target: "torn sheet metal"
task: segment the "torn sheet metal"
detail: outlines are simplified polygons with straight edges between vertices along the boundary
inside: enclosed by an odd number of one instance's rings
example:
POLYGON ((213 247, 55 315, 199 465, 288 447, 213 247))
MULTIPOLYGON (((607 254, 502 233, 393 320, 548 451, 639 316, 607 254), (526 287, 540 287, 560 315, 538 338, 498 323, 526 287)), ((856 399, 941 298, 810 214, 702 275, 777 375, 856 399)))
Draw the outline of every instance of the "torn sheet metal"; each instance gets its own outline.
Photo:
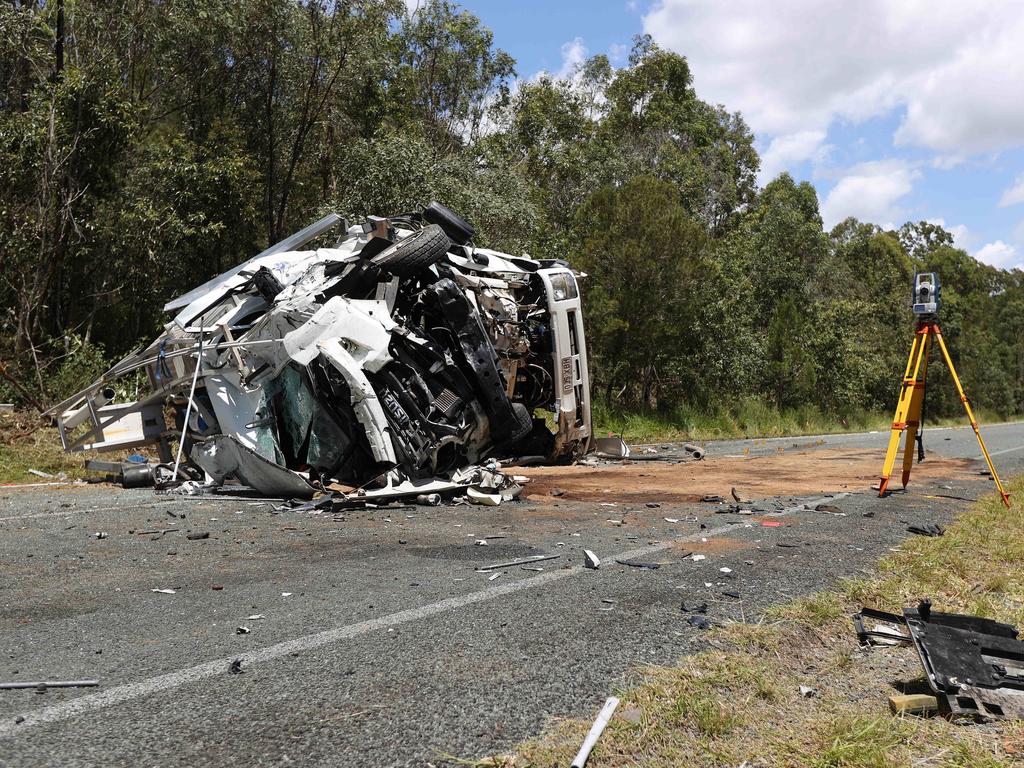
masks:
POLYGON ((902 616, 864 608, 853 619, 861 644, 878 644, 911 643, 917 652, 930 687, 936 693, 941 711, 952 716, 965 716, 981 720, 1024 718, 1024 643, 1018 639, 1018 630, 1013 626, 982 617, 933 611, 930 600, 925 599, 915 608, 904 608, 902 616), (869 630, 863 625, 866 617, 886 622, 869 630))
POLYGON ((146 444, 176 442, 183 431, 187 459, 219 482, 234 477, 269 495, 307 498, 315 485, 384 486, 381 491, 436 477, 505 502, 518 491, 481 469, 490 459, 542 455, 548 462, 573 458, 588 451, 591 435, 589 377, 577 275, 563 261, 521 257, 473 247, 471 227, 442 206, 433 204, 419 211, 350 227, 332 214, 166 305, 176 315, 148 347, 122 360, 96 383, 51 410, 67 450, 146 444), (135 403, 112 403, 116 380, 143 370, 150 386, 135 403), (141 427, 123 438, 123 423, 141 413, 141 427))

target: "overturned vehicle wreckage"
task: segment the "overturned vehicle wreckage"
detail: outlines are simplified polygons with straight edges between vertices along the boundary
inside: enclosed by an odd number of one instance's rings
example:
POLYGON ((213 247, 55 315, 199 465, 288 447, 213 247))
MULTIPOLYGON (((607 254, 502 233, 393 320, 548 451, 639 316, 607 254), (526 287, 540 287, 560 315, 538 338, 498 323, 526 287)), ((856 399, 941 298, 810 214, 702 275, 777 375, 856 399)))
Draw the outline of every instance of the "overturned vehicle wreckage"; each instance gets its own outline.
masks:
POLYGON ((121 449, 157 443, 168 466, 180 440, 187 458, 171 482, 206 476, 219 484, 231 477, 269 496, 306 497, 331 484, 422 487, 413 481, 466 476, 465 469, 495 459, 536 455, 553 462, 585 453, 591 435, 588 370, 577 276, 564 261, 517 257, 472 245, 473 228, 444 206, 434 203, 415 213, 371 220, 351 227, 334 213, 164 306, 177 314, 149 347, 122 360, 90 387, 50 411, 66 450, 121 449), (133 403, 114 403, 116 384, 142 371, 148 381, 148 394, 133 403), (323 242, 340 228, 331 247, 301 250, 314 240, 323 242))

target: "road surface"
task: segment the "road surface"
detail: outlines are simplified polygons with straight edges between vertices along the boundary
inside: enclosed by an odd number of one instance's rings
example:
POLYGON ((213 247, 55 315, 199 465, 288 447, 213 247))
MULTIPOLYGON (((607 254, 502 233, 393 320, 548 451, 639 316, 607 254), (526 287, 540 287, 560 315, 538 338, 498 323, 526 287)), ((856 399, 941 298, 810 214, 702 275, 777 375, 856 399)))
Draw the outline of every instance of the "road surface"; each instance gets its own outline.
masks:
MULTIPOLYGON (((772 514, 723 514, 724 505, 684 500, 618 500, 614 487, 598 502, 546 495, 496 508, 459 506, 358 511, 336 516, 273 511, 273 504, 252 500, 181 499, 101 486, 0 490, 0 682, 99 678, 99 688, 0 691, 0 766, 248 765, 425 766, 502 753, 560 716, 592 717, 609 692, 628 684, 636 664, 667 664, 704 647, 702 632, 687 623, 680 601, 709 601, 713 620, 755 618, 768 607, 859 574, 904 537, 909 523, 946 521, 980 494, 992 491, 972 431, 961 428, 924 433, 933 475, 912 480, 908 491, 879 500, 862 479, 795 498, 785 494, 751 504, 772 514), (557 554, 537 571, 509 568, 493 581, 475 567, 536 554, 557 554), (582 548, 596 551, 604 562, 598 571, 582 568, 582 548), (834 504, 842 515, 797 508, 805 502, 834 504), (618 564, 617 559, 660 564, 655 570, 618 564), (707 555, 699 563, 686 556, 694 550, 707 555), (240 658, 242 674, 228 670, 240 658)), ((887 433, 708 443, 707 463, 677 465, 692 474, 727 467, 741 490, 772 455, 793 462, 836 461, 871 450, 881 465, 887 433)), ((1024 424, 984 427, 987 443, 1004 479, 1024 469, 1024 424)), ((652 465, 629 464, 639 475, 652 465)))

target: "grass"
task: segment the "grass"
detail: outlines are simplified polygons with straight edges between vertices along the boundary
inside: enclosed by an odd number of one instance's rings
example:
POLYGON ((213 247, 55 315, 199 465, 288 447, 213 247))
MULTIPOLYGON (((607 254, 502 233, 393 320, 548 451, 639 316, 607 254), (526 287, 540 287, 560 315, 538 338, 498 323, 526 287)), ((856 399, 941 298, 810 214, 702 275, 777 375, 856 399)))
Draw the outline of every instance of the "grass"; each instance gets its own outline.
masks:
MULTIPOLYGON (((593 417, 596 435, 602 436, 608 433, 620 435, 628 442, 731 439, 776 437, 854 432, 890 429, 893 413, 854 411, 842 415, 828 414, 813 406, 781 410, 757 399, 746 399, 734 405, 701 410, 682 405, 670 411, 628 411, 609 409, 599 400, 593 403, 593 417)), ((967 425, 966 417, 926 420, 926 427, 967 425)), ((981 425, 1006 421, 994 414, 977 413, 981 425)))
MULTIPOLYGON (((63 451, 57 431, 43 424, 39 417, 20 412, 10 413, 0 413, 0 484, 46 482, 48 478, 42 478, 29 473, 30 468, 71 479, 87 478, 96 474, 84 471, 84 460, 100 456, 95 452, 82 452, 68 455, 63 451)), ((112 460, 110 455, 106 455, 107 460, 112 460)))
MULTIPOLYGON (((897 693, 896 682, 924 685, 920 664, 911 648, 859 650, 848 616, 863 605, 894 611, 930 595, 938 610, 978 613, 1020 626, 1024 624, 1024 512, 1019 501, 1008 511, 990 494, 951 524, 942 538, 911 537, 878 564, 877 573, 772 609, 759 624, 728 623, 705 634, 710 650, 684 658, 674 667, 646 666, 633 671, 619 709, 632 715, 613 719, 587 764, 591 768, 630 766, 732 766, 840 768, 886 768, 893 766, 995 767, 1024 764, 1024 722, 969 724, 937 718, 896 717, 888 712, 887 697, 897 693), (817 693, 809 699, 799 694, 800 684, 813 687, 817 693)), ((567 765, 591 724, 589 720, 565 720, 553 724, 543 736, 521 745, 514 755, 486 765, 551 767, 567 765)), ((1017 500, 1024 494, 1024 477, 1010 483, 1017 500)))

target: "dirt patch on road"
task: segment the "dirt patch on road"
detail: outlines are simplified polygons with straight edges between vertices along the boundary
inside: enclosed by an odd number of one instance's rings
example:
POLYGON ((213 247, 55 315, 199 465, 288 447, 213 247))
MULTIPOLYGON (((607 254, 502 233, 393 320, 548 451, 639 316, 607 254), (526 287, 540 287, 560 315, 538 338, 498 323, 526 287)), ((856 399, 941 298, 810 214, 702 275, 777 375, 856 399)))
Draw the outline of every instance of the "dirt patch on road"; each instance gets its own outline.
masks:
MULTIPOLYGON (((814 451, 748 458, 711 458, 698 462, 609 464, 596 467, 581 466, 524 468, 517 471, 531 478, 526 497, 537 501, 550 500, 552 491, 564 491, 559 498, 569 501, 606 501, 632 503, 655 502, 696 502, 706 495, 719 495, 731 502, 731 490, 734 486, 742 497, 754 499, 867 489, 877 481, 883 458, 877 450, 824 449, 814 451)), ((953 479, 970 470, 970 460, 934 457, 914 467, 912 482, 933 479, 953 479)))

